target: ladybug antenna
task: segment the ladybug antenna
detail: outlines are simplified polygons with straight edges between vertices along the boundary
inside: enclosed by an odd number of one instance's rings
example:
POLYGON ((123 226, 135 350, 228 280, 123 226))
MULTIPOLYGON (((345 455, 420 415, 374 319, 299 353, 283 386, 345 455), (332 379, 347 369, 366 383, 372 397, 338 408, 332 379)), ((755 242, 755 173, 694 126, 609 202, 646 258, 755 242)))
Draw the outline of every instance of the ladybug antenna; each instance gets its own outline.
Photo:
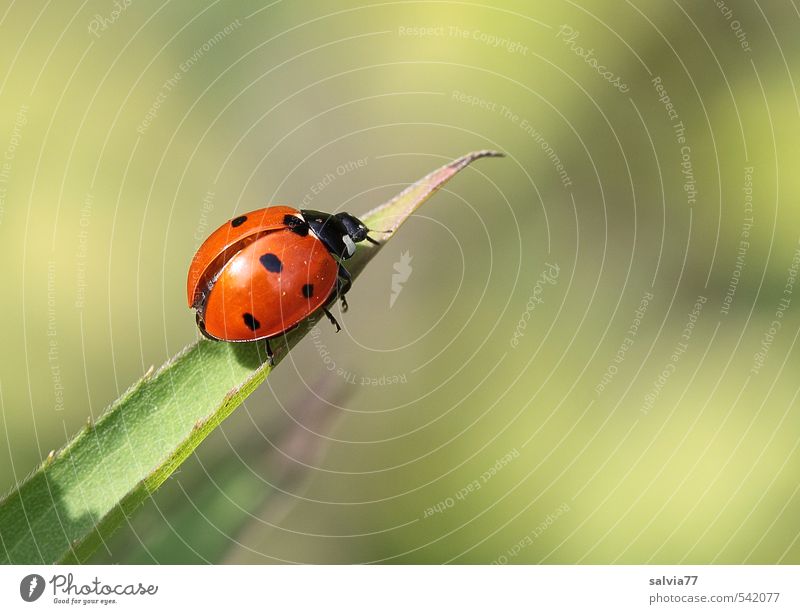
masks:
MULTIPOLYGON (((369 232, 388 234, 393 232, 393 230, 380 230, 368 229, 369 232)), ((366 235, 365 239, 370 243, 376 245, 380 245, 380 242, 366 235)))

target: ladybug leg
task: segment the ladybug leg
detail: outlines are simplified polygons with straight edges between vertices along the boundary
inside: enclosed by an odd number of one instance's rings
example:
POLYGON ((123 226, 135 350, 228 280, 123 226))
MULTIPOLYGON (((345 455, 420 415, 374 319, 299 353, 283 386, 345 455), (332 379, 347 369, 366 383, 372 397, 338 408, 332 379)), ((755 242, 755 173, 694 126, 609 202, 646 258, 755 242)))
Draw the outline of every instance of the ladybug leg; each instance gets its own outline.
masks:
POLYGON ((341 300, 342 304, 342 311, 345 312, 348 310, 348 304, 345 295, 352 285, 352 278, 346 268, 339 264, 336 285, 325 307, 323 307, 323 311, 328 319, 336 328, 338 333, 341 329, 339 323, 327 307, 335 302, 337 298, 341 300))
POLYGON ((270 367, 273 367, 275 364, 273 351, 270 345, 269 339, 265 339, 265 343, 267 355, 267 361, 270 367))
POLYGON ((336 332, 340 332, 341 328, 339 324, 333 315, 327 308, 328 307, 324 307, 323 310, 328 319, 336 328, 336 332))
POLYGON ((345 296, 352 284, 352 277, 345 267, 344 268, 340 263, 338 269, 337 287, 336 294, 340 298, 342 305, 342 311, 345 312, 348 310, 349 306, 345 296))

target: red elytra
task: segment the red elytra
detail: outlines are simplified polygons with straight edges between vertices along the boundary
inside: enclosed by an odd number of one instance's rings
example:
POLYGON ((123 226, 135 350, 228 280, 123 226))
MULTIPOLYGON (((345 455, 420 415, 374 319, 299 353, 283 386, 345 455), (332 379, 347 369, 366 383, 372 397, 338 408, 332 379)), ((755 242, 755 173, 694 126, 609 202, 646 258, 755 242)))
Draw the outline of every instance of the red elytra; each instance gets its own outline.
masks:
POLYGON ((242 244, 255 239, 271 230, 287 228, 284 222, 285 216, 297 214, 298 210, 287 206, 274 206, 251 212, 228 221, 211 234, 200 247, 191 262, 188 274, 187 287, 189 306, 196 308, 200 293, 209 280, 228 259, 242 248, 242 244))
POLYGON ((289 330, 321 307, 338 329, 338 324, 325 307, 340 297, 346 306, 344 296, 350 285, 350 276, 340 262, 355 254, 355 243, 365 240, 377 243, 366 235, 368 231, 361 221, 347 213, 331 214, 282 206, 272 206, 245 214, 228 221, 210 235, 196 253, 189 268, 187 284, 188 306, 197 310, 197 323, 204 335, 215 340, 239 342, 273 338, 289 330))

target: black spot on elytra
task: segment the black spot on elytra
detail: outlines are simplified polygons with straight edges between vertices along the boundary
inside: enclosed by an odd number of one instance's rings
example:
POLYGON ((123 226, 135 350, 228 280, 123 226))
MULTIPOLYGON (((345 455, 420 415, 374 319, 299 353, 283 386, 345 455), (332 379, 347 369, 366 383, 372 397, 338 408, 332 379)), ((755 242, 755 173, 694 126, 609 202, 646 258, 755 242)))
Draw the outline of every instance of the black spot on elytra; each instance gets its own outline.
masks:
POLYGON ((301 219, 291 214, 284 215, 284 224, 293 232, 301 236, 307 236, 309 231, 308 224, 301 219))
POLYGON ((231 222, 232 227, 237 227, 241 225, 247 220, 247 216, 242 215, 244 216, 235 217, 231 222))
POLYGON ((260 328, 260 322, 250 313, 243 313, 243 319, 245 324, 250 330, 254 331, 260 328))
POLYGON ((302 286, 302 293, 303 297, 308 298, 310 298, 313 294, 314 288, 313 284, 306 284, 302 286))
POLYGON ((275 273, 280 273, 282 270, 282 263, 276 255, 272 253, 263 254, 259 259, 261 263, 267 271, 275 273))

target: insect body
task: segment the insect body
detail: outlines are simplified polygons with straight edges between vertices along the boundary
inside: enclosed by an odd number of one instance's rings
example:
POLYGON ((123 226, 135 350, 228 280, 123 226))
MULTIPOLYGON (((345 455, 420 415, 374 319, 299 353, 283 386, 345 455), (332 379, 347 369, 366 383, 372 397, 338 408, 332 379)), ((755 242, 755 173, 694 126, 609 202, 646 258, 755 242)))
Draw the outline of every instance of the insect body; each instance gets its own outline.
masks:
POLYGON ((227 222, 211 234, 199 249, 190 265, 187 284, 188 306, 195 309, 197 324, 204 335, 210 339, 235 342, 266 340, 269 359, 273 356, 267 340, 285 333, 318 309, 322 309, 339 331, 339 325, 327 307, 340 298, 344 310, 348 309, 345 296, 351 285, 350 275, 340 262, 355 254, 357 243, 365 240, 377 244, 368 234, 369 230, 359 219, 347 213, 330 214, 311 210, 299 210, 286 206, 272 206, 239 216, 227 222))

